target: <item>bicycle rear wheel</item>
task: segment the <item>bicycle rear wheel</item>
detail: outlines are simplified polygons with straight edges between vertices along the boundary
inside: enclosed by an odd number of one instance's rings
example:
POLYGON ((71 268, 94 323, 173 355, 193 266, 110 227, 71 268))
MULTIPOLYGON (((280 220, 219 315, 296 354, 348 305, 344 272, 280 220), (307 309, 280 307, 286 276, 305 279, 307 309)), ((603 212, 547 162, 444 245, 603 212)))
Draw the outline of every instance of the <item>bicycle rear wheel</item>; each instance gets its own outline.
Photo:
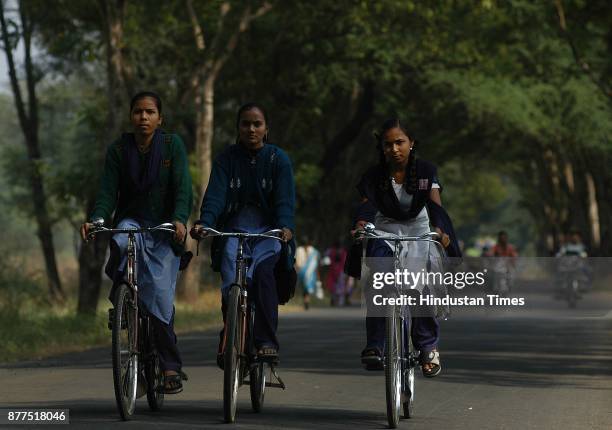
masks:
MULTIPOLYGON (((249 372, 250 392, 251 402, 252 408, 255 413, 259 413, 263 408, 265 393, 267 364, 264 362, 254 362, 256 363, 251 363, 249 372)), ((248 320, 249 356, 254 356, 256 353, 256 348, 253 340, 256 308, 252 302, 249 307, 250 311, 248 315, 248 320)))
POLYGON ((138 365, 138 355, 136 345, 136 341, 138 322, 137 310, 133 301, 132 291, 127 285, 121 284, 117 289, 115 294, 114 305, 115 310, 114 314, 112 332, 112 347, 113 379, 116 402, 122 420, 128 420, 134 414, 137 391, 138 365))
POLYGON ((144 343, 147 345, 147 359, 145 363, 145 376, 147 384, 147 401, 149 406, 152 411, 158 411, 162 408, 164 400, 164 394, 163 390, 164 386, 164 375, 160 365, 160 361, 154 339, 153 329, 150 318, 146 318, 147 329, 145 334, 146 338, 144 343))
POLYGON ((242 322, 241 313, 238 308, 240 303, 240 287, 237 285, 231 285, 228 297, 225 330, 226 339, 224 353, 224 390, 223 394, 224 416, 225 423, 233 423, 235 420, 238 389, 240 384, 241 354, 241 340, 242 322))
POLYGON ((395 307, 392 307, 386 319, 385 348, 385 358, 384 356, 385 371, 387 417, 390 428, 396 428, 399 422, 400 411, 401 407, 402 370, 401 361, 402 357, 401 352, 401 339, 402 331, 400 326, 401 320, 395 307))

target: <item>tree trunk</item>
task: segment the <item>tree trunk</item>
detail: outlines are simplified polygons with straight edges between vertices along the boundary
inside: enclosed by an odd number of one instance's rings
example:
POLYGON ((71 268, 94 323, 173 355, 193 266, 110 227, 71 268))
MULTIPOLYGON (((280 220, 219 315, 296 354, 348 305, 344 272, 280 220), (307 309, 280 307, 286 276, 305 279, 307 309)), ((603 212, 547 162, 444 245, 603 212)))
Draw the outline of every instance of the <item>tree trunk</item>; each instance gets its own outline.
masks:
MULTIPOLYGON (((65 295, 61 285, 54 248, 54 244, 52 228, 52 224, 47 211, 46 204, 46 200, 42 178, 38 172, 31 173, 30 181, 38 228, 37 235, 41 243, 42 247, 48 281, 49 294, 53 300, 62 302, 65 298, 65 295)), ((32 170, 37 169, 33 166, 32 170)))
MULTIPOLYGON (((194 103, 196 107, 196 136, 195 147, 198 176, 195 185, 195 202, 191 220, 199 219, 200 206, 209 180, 212 163, 212 144, 214 129, 214 99, 215 83, 224 65, 236 49, 240 34, 247 30, 252 21, 268 12, 272 7, 269 3, 265 2, 253 13, 250 4, 242 9, 233 9, 230 2, 221 2, 220 7, 220 12, 217 24, 217 33, 209 45, 206 40, 195 9, 192 0, 186 0, 186 6, 193 30, 196 50, 203 60, 194 71, 189 91, 193 91, 194 103)), ((196 298, 203 278, 203 261, 208 262, 208 247, 204 247, 203 257, 192 259, 189 270, 182 276, 177 289, 177 293, 181 298, 192 300, 196 298)))
MULTIPOLYGON (((212 164, 211 159, 214 128, 214 90, 215 76, 208 76, 204 82, 196 98, 197 113, 196 122, 196 154, 198 177, 195 185, 194 208, 192 215, 192 221, 199 219, 201 202, 209 180, 212 164)), ((197 297, 203 278, 203 269, 207 264, 210 256, 208 250, 208 240, 200 248, 203 255, 199 258, 194 258, 190 264, 190 268, 182 277, 178 293, 181 298, 190 301, 197 297)))
MULTIPOLYGON (((315 232, 315 236, 309 239, 326 243, 334 242, 338 235, 339 224, 335 223, 321 223, 328 213, 339 214, 345 213, 346 207, 342 199, 337 198, 338 193, 344 193, 346 189, 340 189, 336 186, 329 184, 330 178, 339 179, 334 176, 341 165, 348 149, 359 138, 373 111, 375 98, 375 84, 371 80, 360 85, 360 96, 352 97, 345 111, 352 111, 352 116, 328 142, 318 164, 321 169, 318 192, 313 194, 305 203, 306 206, 317 208, 319 216, 306 221, 305 225, 300 226, 306 230, 315 232)), ((339 228, 345 228, 348 223, 348 218, 346 223, 339 228)))
POLYGON ((28 102, 27 107, 24 101, 18 79, 12 49, 4 14, 4 4, 1 4, 0 19, 0 24, 2 31, 2 40, 7 59, 9 75, 14 100, 27 151, 29 163, 29 179, 32 196, 33 211, 37 224, 37 234, 40 241, 44 258, 49 292, 51 300, 62 301, 65 297, 59 276, 54 248, 52 226, 47 207, 47 202, 42 175, 40 173, 40 163, 41 155, 38 134, 39 121, 38 116, 38 102, 36 92, 36 80, 34 76, 34 69, 31 57, 31 40, 33 28, 28 16, 24 4, 19 3, 19 12, 22 26, 21 31, 23 39, 24 49, 25 77, 28 102))
POLYGON ((599 212, 598 217, 600 225, 600 241, 599 246, 591 248, 592 256, 608 256, 612 255, 612 174, 609 168, 612 161, 610 155, 598 150, 591 150, 586 152, 586 161, 591 172, 595 188, 596 199, 599 212))
MULTIPOLYGON (((77 312, 80 314, 95 314, 97 309, 102 282, 102 267, 105 261, 107 245, 109 240, 108 235, 99 235, 96 239, 87 243, 82 243, 80 248, 78 257, 79 271, 79 288, 77 312)), ((94 200, 90 198, 88 203, 93 207, 94 200)))
MULTIPOLYGON (((102 31, 105 43, 107 75, 107 98, 108 108, 106 124, 107 135, 113 136, 118 135, 121 129, 121 115, 125 110, 126 78, 129 74, 126 60, 122 55, 123 21, 125 4, 124 0, 101 0, 99 4, 103 25, 102 31)), ((79 284, 78 313, 83 314, 96 314, 102 281, 102 268, 105 262, 106 250, 109 239, 106 235, 100 235, 93 241, 82 244, 78 257, 79 267, 79 284)), ((91 215, 95 202, 96 193, 91 193, 87 199, 85 208, 86 216, 91 215)), ((108 143, 102 140, 98 142, 97 154, 100 166, 104 161, 103 154, 108 143)), ((108 224, 111 220, 105 220, 108 224)))

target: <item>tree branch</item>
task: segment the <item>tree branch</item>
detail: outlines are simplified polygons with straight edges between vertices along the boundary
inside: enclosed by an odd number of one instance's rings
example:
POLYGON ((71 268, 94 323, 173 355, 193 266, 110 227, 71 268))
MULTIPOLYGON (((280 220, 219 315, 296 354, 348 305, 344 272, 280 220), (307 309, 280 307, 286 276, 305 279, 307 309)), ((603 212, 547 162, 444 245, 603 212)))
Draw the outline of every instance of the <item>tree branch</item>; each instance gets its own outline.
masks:
POLYGON ((225 47, 223 54, 213 59, 209 72, 214 76, 217 76, 223 66, 234 51, 237 46, 240 35, 248 29, 252 21, 262 16, 272 9, 272 4, 265 2, 253 13, 251 13, 251 9, 248 5, 242 13, 237 30, 231 35, 225 47))
POLYGON ((203 52, 206 47, 206 43, 203 31, 196 14, 194 9, 192 0, 186 0, 186 4, 189 17, 191 22, 197 49, 198 51, 203 52))
POLYGON ((566 39, 572 51, 576 63, 589 77, 592 81, 601 91, 606 97, 612 98, 612 90, 606 86, 603 82, 596 77, 589 65, 580 55, 572 37, 567 29, 567 24, 564 9, 561 0, 554 0, 559 20, 559 26, 563 35, 566 39))
POLYGON ((189 82, 189 86, 180 97, 181 102, 185 103, 192 94, 198 91, 206 70, 210 68, 210 59, 206 59, 211 55, 205 55, 209 52, 214 51, 219 43, 220 35, 224 22, 225 18, 231 7, 229 2, 222 2, 220 9, 220 14, 217 26, 218 30, 216 35, 212 42, 212 46, 208 49, 202 27, 199 22, 192 0, 186 0, 186 6, 191 23, 197 51, 199 52, 199 56, 202 60, 196 62, 195 70, 189 82))
POLYGON ((220 9, 220 13, 217 25, 217 30, 216 34, 211 43, 210 50, 211 54, 210 57, 214 56, 218 50, 220 45, 226 20, 226 16, 227 17, 231 9, 230 3, 226 1, 221 5, 220 9))

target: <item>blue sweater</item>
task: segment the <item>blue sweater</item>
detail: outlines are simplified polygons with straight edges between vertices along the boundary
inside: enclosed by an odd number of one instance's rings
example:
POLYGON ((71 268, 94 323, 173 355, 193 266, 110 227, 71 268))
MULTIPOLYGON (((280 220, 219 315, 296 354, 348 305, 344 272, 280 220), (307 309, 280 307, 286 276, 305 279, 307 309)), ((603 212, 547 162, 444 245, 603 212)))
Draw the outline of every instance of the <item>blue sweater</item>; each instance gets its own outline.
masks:
POLYGON ((295 210, 295 184, 290 160, 287 154, 277 146, 270 144, 266 144, 254 155, 239 143, 226 148, 214 161, 208 186, 202 202, 199 222, 206 227, 222 228, 227 221, 247 204, 252 204, 262 209, 270 226, 274 228, 288 228, 295 232, 294 214, 295 210))

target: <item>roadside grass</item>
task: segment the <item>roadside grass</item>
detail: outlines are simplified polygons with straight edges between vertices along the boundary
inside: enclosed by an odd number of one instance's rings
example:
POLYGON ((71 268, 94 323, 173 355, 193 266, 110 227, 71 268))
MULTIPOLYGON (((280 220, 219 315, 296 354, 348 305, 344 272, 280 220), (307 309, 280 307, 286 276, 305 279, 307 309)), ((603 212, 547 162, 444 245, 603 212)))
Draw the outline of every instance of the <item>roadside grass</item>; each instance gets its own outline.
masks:
MULTIPOLYGON (((0 363, 8 363, 26 360, 34 360, 54 355, 85 350, 94 347, 109 346, 111 338, 107 325, 108 317, 107 311, 110 305, 103 292, 96 315, 86 316, 76 314, 76 291, 67 291, 69 298, 64 304, 50 304, 39 280, 27 275, 21 276, 11 270, 9 282, 8 276, 0 280, 0 363)), ((194 300, 187 302, 178 301, 176 305, 175 330, 179 333, 206 329, 220 324, 220 292, 211 288, 202 293, 194 300)))
MULTIPOLYGON (((109 302, 102 296, 96 315, 84 316, 76 314, 76 299, 70 299, 62 305, 52 305, 45 299, 41 299, 44 295, 35 282, 24 279, 12 283, 13 287, 0 289, 0 363, 11 363, 28 360, 35 360, 55 355, 86 350, 95 347, 110 346, 111 334, 107 326, 109 302)), ((188 302, 180 301, 176 303, 175 329, 178 334, 221 327, 220 293, 218 289, 208 288, 195 299, 188 302)), ((280 308, 280 312, 290 312, 300 310, 300 304, 293 302, 280 308)))

